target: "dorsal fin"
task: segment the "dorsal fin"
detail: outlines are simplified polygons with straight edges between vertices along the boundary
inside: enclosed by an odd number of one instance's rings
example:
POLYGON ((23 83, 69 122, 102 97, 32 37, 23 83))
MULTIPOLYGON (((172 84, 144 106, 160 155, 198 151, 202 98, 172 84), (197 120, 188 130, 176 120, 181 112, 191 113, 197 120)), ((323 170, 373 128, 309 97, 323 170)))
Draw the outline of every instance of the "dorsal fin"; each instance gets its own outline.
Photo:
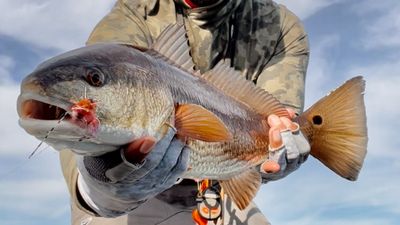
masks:
POLYGON ((265 118, 272 114, 282 117, 289 117, 289 115, 283 104, 282 104, 273 96, 266 91, 256 86, 251 82, 244 79, 240 72, 236 70, 232 67, 230 67, 230 59, 226 59, 220 61, 213 69, 203 74, 202 77, 211 83, 216 87, 221 90, 225 93, 230 96, 253 109, 257 112, 265 117, 265 118))
POLYGON ((222 60, 211 70, 200 76, 200 72, 194 70, 195 66, 190 55, 190 49, 186 35, 186 30, 182 24, 174 24, 168 26, 164 30, 146 53, 154 57, 164 61, 188 72, 202 77, 227 94, 237 100, 255 110, 260 114, 266 117, 273 113, 279 116, 289 117, 288 113, 284 106, 274 97, 264 90, 256 86, 249 81, 245 80, 240 73, 230 66, 230 60, 222 60))
POLYGON ((185 29, 183 25, 179 24, 174 24, 172 25, 168 25, 162 32, 157 39, 146 53, 156 58, 161 59, 179 68, 191 73, 195 73, 194 68, 195 66, 190 55, 190 47, 189 47, 185 29))

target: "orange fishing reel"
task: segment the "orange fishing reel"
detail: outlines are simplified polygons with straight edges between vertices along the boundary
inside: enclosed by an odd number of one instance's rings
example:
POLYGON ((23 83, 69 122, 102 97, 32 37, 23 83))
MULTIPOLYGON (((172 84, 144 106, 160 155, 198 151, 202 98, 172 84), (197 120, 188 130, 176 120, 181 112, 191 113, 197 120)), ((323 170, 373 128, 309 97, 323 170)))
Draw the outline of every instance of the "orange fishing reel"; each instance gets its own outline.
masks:
POLYGON ((198 184, 198 192, 196 200, 197 202, 197 207, 193 210, 192 215, 193 219, 197 225, 207 225, 209 221, 214 221, 215 225, 217 221, 222 215, 222 204, 220 192, 216 188, 212 187, 210 180, 204 180, 198 184))

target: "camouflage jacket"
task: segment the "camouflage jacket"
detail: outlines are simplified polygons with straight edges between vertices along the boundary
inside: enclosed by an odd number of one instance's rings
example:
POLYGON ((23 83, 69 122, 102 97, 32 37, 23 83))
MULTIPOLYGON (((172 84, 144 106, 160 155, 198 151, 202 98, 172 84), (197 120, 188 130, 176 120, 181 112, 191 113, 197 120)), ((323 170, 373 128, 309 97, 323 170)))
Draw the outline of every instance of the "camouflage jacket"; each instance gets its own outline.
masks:
POLYGON ((222 58, 230 58, 233 66, 242 72, 246 79, 251 80, 257 85, 271 93, 287 106, 295 109, 298 113, 302 111, 304 102, 304 92, 305 76, 308 63, 309 51, 307 36, 301 23, 297 17, 283 6, 275 3, 270 0, 220 0, 211 6, 191 9, 173 0, 119 0, 109 14, 101 20, 89 37, 88 44, 110 41, 144 47, 148 47, 159 35, 164 28, 170 24, 182 19, 185 25, 193 59, 198 69, 204 72, 210 69, 222 58))
MULTIPOLYGON (((274 95, 283 103, 299 112, 303 110, 305 77, 309 56, 309 52, 307 36, 301 23, 297 17, 283 6, 275 3, 270 0, 219 0, 211 7, 203 7, 192 9, 186 7, 177 0, 118 0, 111 12, 99 22, 89 37, 87 44, 92 44, 100 42, 115 42, 148 48, 168 25, 178 22, 183 22, 187 31, 188 42, 191 47, 191 54, 196 67, 203 72, 212 68, 220 59, 229 58, 236 69, 242 71, 243 76, 274 95)), ((72 209, 73 224, 80 224, 89 218, 99 224, 126 224, 127 217, 121 217, 122 222, 118 223, 114 220, 105 221, 99 218, 87 217, 94 214, 82 207, 76 184, 78 174, 74 157, 70 151, 64 151, 61 155, 62 168, 73 200, 72 209)), ((255 206, 251 210, 259 219, 253 220, 265 222, 243 222, 243 224, 267 224, 266 220, 255 206)), ((249 216, 246 211, 240 216, 234 207, 233 210, 237 212, 232 214, 244 221, 252 221, 254 216, 249 216)), ((177 185, 169 190, 175 199, 177 195, 171 192, 182 193, 182 185, 177 185)), ((132 221, 138 221, 141 211, 135 211, 128 216, 135 217, 132 221)), ((184 215, 190 218, 190 211, 184 215)))

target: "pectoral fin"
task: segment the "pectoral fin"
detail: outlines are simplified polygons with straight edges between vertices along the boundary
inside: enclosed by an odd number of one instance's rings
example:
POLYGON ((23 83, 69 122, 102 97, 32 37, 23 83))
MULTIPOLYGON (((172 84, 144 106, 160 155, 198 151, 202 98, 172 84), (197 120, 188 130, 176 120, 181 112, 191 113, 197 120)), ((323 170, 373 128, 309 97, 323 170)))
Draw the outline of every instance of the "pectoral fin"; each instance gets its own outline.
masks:
POLYGON ((228 141, 232 139, 232 135, 228 129, 220 119, 214 114, 201 106, 193 104, 184 104, 176 106, 175 117, 175 126, 177 130, 177 134, 185 137, 189 137, 193 139, 209 142, 215 142, 228 141))
POLYGON ((261 175, 256 170, 252 169, 235 177, 229 180, 223 181, 219 181, 221 186, 223 190, 232 200, 238 207, 241 210, 245 209, 250 203, 255 196, 261 184, 261 175))

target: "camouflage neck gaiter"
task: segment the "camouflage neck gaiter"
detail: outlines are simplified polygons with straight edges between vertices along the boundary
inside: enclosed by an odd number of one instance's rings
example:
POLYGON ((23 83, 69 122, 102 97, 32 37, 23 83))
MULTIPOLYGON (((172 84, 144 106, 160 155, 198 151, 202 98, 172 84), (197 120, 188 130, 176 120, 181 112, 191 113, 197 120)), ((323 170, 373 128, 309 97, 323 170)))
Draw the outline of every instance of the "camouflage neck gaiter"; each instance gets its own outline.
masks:
MULTIPOLYGON (((273 54, 278 39, 280 34, 280 14, 277 4, 270 0, 216 0, 214 4, 202 7, 191 8, 187 7, 182 7, 185 25, 188 32, 188 36, 193 60, 202 73, 210 69, 222 58, 228 58, 232 59, 231 63, 237 70, 241 70, 246 79, 255 81, 266 64, 273 54)), ((175 0, 182 5, 184 0, 175 0)))
MULTIPOLYGON (((189 42, 191 45, 191 51, 193 60, 202 73, 213 67, 217 61, 225 55, 230 36, 230 21, 237 8, 242 0, 216 0, 214 4, 195 8, 182 7, 182 13, 184 17, 184 21, 188 36, 189 42)), ((181 2, 185 0, 176 0, 181 2)))
POLYGON ((233 66, 237 69, 243 71, 244 76, 249 80, 256 81, 266 65, 274 54, 275 49, 281 34, 281 22, 279 6, 271 0, 246 0, 236 11, 232 23, 234 28, 229 48, 229 58, 231 58, 233 62, 233 66))
MULTIPOLYGON (((202 28, 207 29, 217 28, 220 24, 229 20, 230 16, 234 13, 236 9, 240 4, 241 0, 217 0, 211 1, 209 0, 207 5, 202 6, 200 3, 199 7, 191 8, 186 6, 183 13, 195 23, 202 28)), ((184 0, 176 0, 183 5, 186 5, 187 2, 184 0)), ((197 2, 192 0, 192 2, 197 3, 197 2)))
POLYGON ((199 7, 208 6, 213 4, 217 2, 219 0, 181 0, 177 2, 179 2, 187 6, 187 8, 195 8, 199 7))

